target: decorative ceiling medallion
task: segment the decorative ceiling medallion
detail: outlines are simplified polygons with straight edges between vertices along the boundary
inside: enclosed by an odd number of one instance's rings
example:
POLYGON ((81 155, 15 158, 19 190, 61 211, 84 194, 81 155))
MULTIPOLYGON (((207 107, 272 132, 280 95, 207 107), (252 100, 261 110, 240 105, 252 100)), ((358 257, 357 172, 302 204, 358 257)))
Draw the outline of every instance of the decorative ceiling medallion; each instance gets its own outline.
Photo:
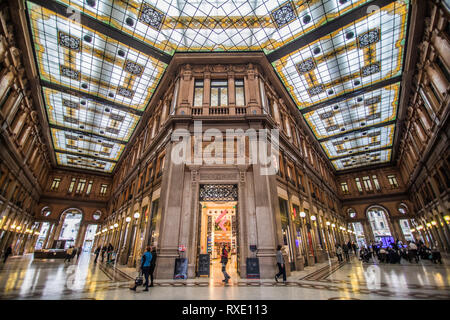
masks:
POLYGON ((118 94, 127 98, 132 98, 134 94, 134 91, 131 90, 127 88, 123 87, 119 87, 117 90, 117 92, 118 94))
POLYGON ((288 24, 296 19, 296 12, 293 6, 290 1, 288 1, 272 11, 271 14, 273 20, 278 28, 280 28, 288 24))
POLYGON ((367 135, 369 137, 374 137, 379 136, 381 135, 381 131, 374 131, 376 132, 372 132, 367 135))
POLYGON ((102 143, 101 146, 107 148, 112 148, 115 146, 112 144, 106 143, 102 143))
POLYGON ((143 3, 141 9, 139 17, 139 21, 140 21, 146 24, 152 28, 158 31, 160 30, 165 18, 165 14, 154 7, 146 3, 143 3))
POLYGON ((126 60, 124 64, 124 67, 125 71, 137 76, 141 76, 144 70, 144 66, 129 60, 126 60))
POLYGON ((362 67, 361 70, 361 75, 364 77, 369 76, 376 73, 380 72, 381 69, 379 61, 375 63, 362 67))
POLYGON ((369 120, 368 121, 377 119, 381 118, 381 114, 379 111, 378 113, 371 114, 365 118, 367 119, 365 120, 369 120))
POLYGON ((327 132, 334 131, 340 128, 339 127, 338 125, 332 125, 326 128, 326 130, 327 132))
POLYGON ((79 123, 78 119, 72 117, 64 116, 64 121, 70 123, 74 124, 78 124, 79 123))
POLYGON ((326 112, 325 112, 319 115, 320 119, 323 120, 328 119, 334 116, 334 112, 332 111, 328 111, 326 112))
POLYGON ((325 91, 325 89, 323 85, 321 84, 319 85, 318 85, 314 87, 308 89, 308 92, 310 96, 318 95, 319 94, 325 91))
POLYGON ((310 71, 314 69, 316 66, 314 59, 310 58, 297 64, 296 67, 300 75, 301 75, 310 71))
POLYGON ((374 43, 377 43, 380 39, 380 30, 378 29, 372 29, 365 33, 358 36, 358 44, 359 48, 363 48, 369 46, 374 43))
POLYGON ((121 115, 115 114, 110 114, 110 119, 121 122, 123 122, 125 118, 126 117, 121 115))
POLYGON ((79 103, 74 102, 63 98, 62 100, 62 104, 63 106, 78 110, 80 107, 79 103))
POLYGON ((78 38, 70 35, 62 31, 58 31, 58 44, 69 49, 74 50, 79 52, 81 48, 81 39, 78 38))
POLYGON ((63 76, 70 78, 74 80, 78 80, 79 81, 81 77, 81 75, 79 71, 72 69, 68 67, 60 65, 60 71, 63 76))
POLYGON ((379 95, 374 97, 373 97, 365 100, 364 103, 365 106, 369 106, 374 104, 382 102, 381 101, 381 96, 379 95))
POLYGON ((200 185, 200 189, 199 196, 201 201, 237 201, 238 199, 237 185, 200 185))

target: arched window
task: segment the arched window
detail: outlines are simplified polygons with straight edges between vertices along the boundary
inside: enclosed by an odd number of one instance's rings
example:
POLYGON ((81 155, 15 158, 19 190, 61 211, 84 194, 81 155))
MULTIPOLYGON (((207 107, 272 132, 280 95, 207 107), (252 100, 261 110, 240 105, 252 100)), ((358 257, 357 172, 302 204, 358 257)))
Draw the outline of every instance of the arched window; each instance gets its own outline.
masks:
POLYGON ((63 212, 60 219, 62 219, 63 223, 60 234, 59 240, 66 240, 65 248, 75 245, 78 234, 79 228, 80 228, 83 217, 81 210, 72 208, 63 212))
POLYGON ((407 208, 406 204, 402 203, 399 206, 398 211, 402 214, 407 214, 408 212, 408 206, 407 208))
POLYGON ((93 215, 94 216, 92 216, 94 220, 99 220, 101 217, 101 213, 100 211, 96 211, 93 215))
POLYGON ((390 230, 388 222, 388 218, 386 210, 383 207, 375 205, 368 208, 366 213, 372 229, 375 240, 378 242, 382 241, 384 246, 388 246, 392 242, 394 242, 394 239, 390 230))
POLYGON ((49 207, 45 207, 41 210, 41 214, 46 217, 49 217, 47 216, 51 215, 51 211, 49 207))
POLYGON ((347 215, 348 214, 350 218, 355 218, 356 216, 356 212, 353 208, 349 208, 347 211, 347 215))

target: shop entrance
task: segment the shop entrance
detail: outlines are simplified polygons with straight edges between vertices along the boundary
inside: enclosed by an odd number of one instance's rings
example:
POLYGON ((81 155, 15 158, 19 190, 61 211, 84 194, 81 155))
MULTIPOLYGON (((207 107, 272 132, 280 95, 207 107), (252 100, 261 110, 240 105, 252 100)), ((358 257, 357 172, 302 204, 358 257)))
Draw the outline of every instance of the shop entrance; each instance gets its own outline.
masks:
POLYGON ((226 269, 232 280, 237 278, 237 225, 236 221, 237 207, 237 201, 201 201, 201 217, 200 240, 200 250, 199 254, 210 254, 210 278, 214 281, 220 281, 224 278, 222 272, 221 257, 222 249, 225 245, 229 253, 228 262, 226 269))

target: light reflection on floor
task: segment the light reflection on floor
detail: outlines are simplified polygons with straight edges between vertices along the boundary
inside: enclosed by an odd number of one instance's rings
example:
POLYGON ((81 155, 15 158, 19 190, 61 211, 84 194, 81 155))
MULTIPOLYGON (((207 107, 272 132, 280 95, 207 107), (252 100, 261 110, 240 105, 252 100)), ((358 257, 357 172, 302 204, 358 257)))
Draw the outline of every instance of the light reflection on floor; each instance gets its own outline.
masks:
POLYGON ((114 281, 92 262, 91 255, 83 252, 78 262, 65 263, 61 260, 33 260, 32 255, 20 257, 11 257, 6 264, 0 263, 0 299, 202 299, 237 299, 241 300, 256 299, 330 299, 334 300, 357 299, 450 299, 450 261, 444 259, 445 265, 434 265, 426 261, 419 264, 386 265, 364 264, 354 258, 348 263, 338 264, 335 260, 294 272, 289 276, 287 286, 270 279, 247 281, 239 278, 229 263, 227 270, 232 277, 230 285, 224 286, 221 281, 223 277, 220 264, 214 264, 211 269, 213 277, 207 278, 189 279, 185 281, 173 280, 156 280, 156 284, 148 293, 139 288, 137 293, 129 290, 130 281, 114 281), (369 287, 366 277, 369 268, 379 268, 380 280, 380 288, 374 289, 369 287), (308 275, 318 271, 318 277, 304 279, 308 275))

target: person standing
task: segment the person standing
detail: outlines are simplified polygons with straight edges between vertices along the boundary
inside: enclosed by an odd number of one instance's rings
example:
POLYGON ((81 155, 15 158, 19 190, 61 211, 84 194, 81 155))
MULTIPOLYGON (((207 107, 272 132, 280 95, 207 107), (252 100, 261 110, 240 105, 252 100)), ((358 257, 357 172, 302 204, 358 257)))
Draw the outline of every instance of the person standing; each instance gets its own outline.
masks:
POLYGON ((104 262, 104 255, 107 250, 107 247, 105 246, 103 246, 101 252, 101 262, 104 262))
POLYGON ((417 252, 417 245, 413 242, 411 241, 409 244, 408 248, 409 250, 409 259, 411 263, 414 257, 415 262, 417 263, 419 262, 419 258, 417 252))
POLYGON ((221 281, 227 284, 230 278, 231 278, 226 271, 226 267, 228 260, 228 251, 226 246, 224 243, 222 250, 221 257, 222 271, 224 276, 224 280, 221 281))
MULTIPOLYGON (((149 283, 150 268, 152 259, 151 247, 147 246, 145 251, 141 258, 141 269, 143 274, 145 278, 145 284, 144 282, 145 289, 142 291, 148 291, 149 283)), ((135 283, 135 286, 129 289, 136 291, 137 286, 135 283)))
POLYGON ((4 254, 4 258, 3 263, 6 263, 7 259, 12 253, 12 249, 11 245, 9 245, 6 250, 4 254))
POLYGON ((350 260, 349 255, 349 249, 348 245, 344 243, 343 248, 342 247, 346 261, 349 261, 350 260))
POLYGON ((152 259, 150 263, 150 278, 151 280, 150 287, 154 287, 153 286, 154 275, 153 275, 156 265, 157 256, 156 247, 153 247, 151 252, 152 256, 152 259))
POLYGON ((76 252, 77 258, 77 262, 79 259, 79 257, 82 252, 82 246, 80 246, 77 250, 77 254, 76 252))
POLYGON ((435 242, 434 246, 432 248, 432 262, 435 263, 440 262, 438 263, 442 264, 441 254, 438 248, 437 242, 435 242))
POLYGON ((339 244, 337 245, 336 254, 338 258, 338 261, 341 262, 343 261, 342 255, 343 251, 340 245, 339 244))
POLYGON ((110 242, 107 248, 107 262, 110 262, 111 258, 111 254, 112 254, 114 249, 111 243, 110 242))
POLYGON ((64 262, 66 262, 66 261, 70 263, 70 261, 72 257, 73 251, 74 251, 72 246, 70 246, 66 251, 66 256, 64 262))
POLYGON ((356 257, 357 254, 357 250, 358 248, 355 242, 352 242, 352 248, 356 257))
POLYGON ((277 283, 278 281, 278 277, 281 275, 283 275, 283 281, 285 284, 286 280, 286 272, 284 258, 281 250, 283 246, 279 245, 277 246, 276 259, 279 272, 275 275, 275 279, 277 283))
POLYGON ((95 254, 95 258, 94 263, 97 263, 98 257, 100 253, 101 249, 99 245, 94 252, 95 254))

